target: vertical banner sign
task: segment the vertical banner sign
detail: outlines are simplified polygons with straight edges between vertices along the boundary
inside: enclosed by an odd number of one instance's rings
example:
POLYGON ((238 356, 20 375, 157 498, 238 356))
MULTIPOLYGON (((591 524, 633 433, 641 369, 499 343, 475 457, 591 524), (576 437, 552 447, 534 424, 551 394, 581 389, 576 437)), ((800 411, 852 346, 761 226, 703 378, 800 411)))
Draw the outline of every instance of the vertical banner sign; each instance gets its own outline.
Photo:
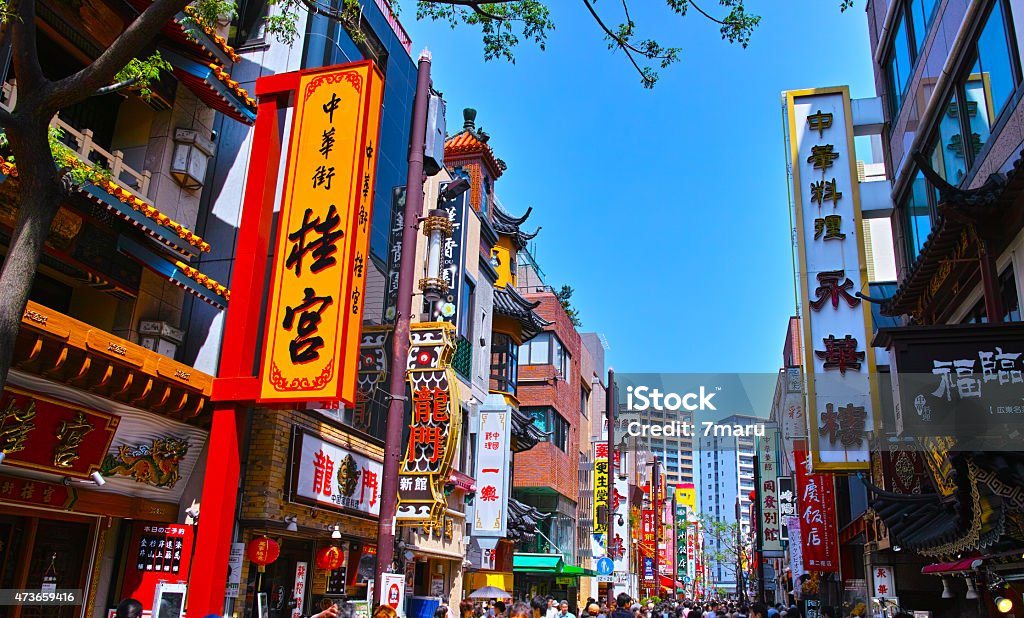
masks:
POLYGON ((803 565, 800 522, 800 518, 796 516, 787 517, 785 524, 793 541, 789 543, 790 567, 795 588, 799 592, 799 576, 806 572, 803 565))
POLYGON ((391 326, 363 326, 359 352, 359 370, 357 378, 356 403, 348 420, 352 426, 365 432, 373 434, 375 429, 382 427, 379 422, 375 423, 376 419, 382 418, 386 410, 386 399, 378 390, 388 377, 388 338, 391 332, 391 326))
POLYGON ((697 550, 698 542, 698 538, 697 523, 691 522, 687 524, 686 553, 687 574, 692 578, 696 577, 697 550))
POLYGON ((758 459, 760 471, 760 489, 759 494, 761 513, 761 521, 758 525, 762 528, 762 549, 767 557, 781 557, 783 552, 779 504, 779 496, 776 476, 780 468, 778 458, 777 449, 778 429, 769 426, 764 432, 764 436, 757 437, 758 459))
POLYGON ((850 100, 847 87, 786 92, 788 133, 796 215, 805 365, 808 371, 806 409, 809 426, 810 454, 815 470, 866 470, 869 462, 868 439, 875 426, 875 414, 878 408, 874 358, 870 348, 870 307, 855 294, 868 291, 850 100))
POLYGON ((644 555, 653 557, 657 547, 655 527, 655 511, 652 509, 644 509, 642 513, 642 534, 640 546, 644 555))
POLYGON ((400 273, 404 224, 404 213, 407 193, 405 186, 397 186, 392 188, 392 209, 389 233, 387 276, 385 287, 383 323, 388 324, 394 324, 396 316, 397 295, 400 273))
POLYGON ((877 565, 872 568, 872 597, 879 598, 886 597, 891 598, 896 596, 894 584, 893 569, 891 566, 877 565))
MULTIPOLYGON (((466 230, 465 219, 470 192, 467 191, 453 199, 444 201, 439 208, 445 211, 452 226, 452 234, 445 240, 440 257, 440 276, 448 284, 448 291, 438 304, 435 313, 435 319, 451 323, 456 326, 458 333, 458 322, 461 317, 458 312, 460 306, 461 284, 464 275, 465 259, 465 238, 466 230)), ((471 316, 463 319, 472 319, 471 316)))
POLYGON ((609 506, 610 492, 608 442, 594 442, 594 486, 593 509, 593 534, 607 534, 608 530, 607 519, 607 510, 609 506))
POLYGON ((475 512, 473 524, 473 537, 505 538, 507 532, 509 488, 509 454, 511 409, 501 396, 490 397, 479 407, 479 419, 480 423, 477 439, 475 474, 478 491, 475 503, 475 512))
POLYGON ((353 405, 367 262, 367 254, 383 84, 383 78, 371 61, 301 72, 295 102, 267 315, 266 336, 261 366, 259 403, 337 402, 353 405))
POLYGON ((675 556, 676 568, 675 579, 680 580, 685 576, 688 575, 686 567, 687 531, 687 510, 685 505, 681 503, 679 499, 680 493, 680 488, 676 488, 675 528, 676 533, 672 536, 676 541, 676 549, 675 556))
POLYGON ((792 478, 779 476, 776 480, 776 485, 778 493, 779 514, 781 525, 781 539, 784 541, 790 541, 790 534, 788 526, 788 519, 797 515, 797 507, 793 487, 792 478))
POLYGON ((458 381, 450 365, 455 348, 455 330, 453 325, 442 322, 414 323, 410 334, 411 342, 407 364, 407 372, 412 402, 412 414, 408 445, 400 471, 398 504, 396 522, 400 525, 440 525, 447 507, 444 485, 449 477, 453 460, 458 448, 461 423, 461 409, 457 387, 458 381))
MULTIPOLYGON (((608 554, 614 559, 614 572, 626 574, 631 571, 626 539, 631 539, 633 534, 631 528, 634 522, 630 515, 629 492, 629 485, 628 478, 618 474, 612 474, 613 494, 611 500, 612 508, 615 514, 614 537, 608 545, 608 554), (618 525, 620 520, 623 525, 618 525)), ((615 461, 614 470, 626 470, 626 462, 629 455, 615 450, 613 454, 615 461)))
POLYGON ((838 572, 839 557, 836 520, 834 506, 834 492, 832 476, 827 474, 811 474, 810 469, 810 457, 806 450, 805 443, 801 442, 795 454, 797 465, 796 472, 800 529, 800 541, 802 545, 804 569, 809 571, 828 572, 838 572))

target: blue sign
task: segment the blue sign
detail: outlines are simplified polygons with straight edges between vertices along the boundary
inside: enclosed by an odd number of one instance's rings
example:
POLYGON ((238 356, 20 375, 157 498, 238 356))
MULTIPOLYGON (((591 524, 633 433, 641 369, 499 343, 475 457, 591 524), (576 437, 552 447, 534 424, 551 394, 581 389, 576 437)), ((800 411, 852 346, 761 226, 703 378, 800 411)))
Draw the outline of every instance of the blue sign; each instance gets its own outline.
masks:
POLYGON ((685 584, 689 584, 691 581, 691 580, 690 576, 687 575, 682 578, 683 583, 685 584))
POLYGON ((607 557, 602 557, 597 562, 596 569, 599 575, 610 575, 614 570, 614 564, 613 560, 607 557))
POLYGON ((650 581, 654 581, 654 565, 652 557, 643 557, 643 567, 644 579, 650 581))

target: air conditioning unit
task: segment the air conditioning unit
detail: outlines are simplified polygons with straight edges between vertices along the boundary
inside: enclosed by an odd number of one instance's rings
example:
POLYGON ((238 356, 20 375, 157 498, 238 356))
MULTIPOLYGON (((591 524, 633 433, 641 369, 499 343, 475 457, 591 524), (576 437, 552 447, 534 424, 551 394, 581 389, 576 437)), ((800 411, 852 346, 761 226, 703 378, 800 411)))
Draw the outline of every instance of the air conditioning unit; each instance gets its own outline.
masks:
POLYGON ((174 360, 178 346, 182 343, 184 336, 184 331, 173 327, 162 321, 152 321, 142 320, 139 325, 140 345, 145 348, 170 358, 174 360))
POLYGON ((424 148, 424 171, 427 176, 435 176, 444 166, 444 145, 446 137, 445 101, 439 94, 432 93, 429 100, 428 107, 427 127, 424 148))

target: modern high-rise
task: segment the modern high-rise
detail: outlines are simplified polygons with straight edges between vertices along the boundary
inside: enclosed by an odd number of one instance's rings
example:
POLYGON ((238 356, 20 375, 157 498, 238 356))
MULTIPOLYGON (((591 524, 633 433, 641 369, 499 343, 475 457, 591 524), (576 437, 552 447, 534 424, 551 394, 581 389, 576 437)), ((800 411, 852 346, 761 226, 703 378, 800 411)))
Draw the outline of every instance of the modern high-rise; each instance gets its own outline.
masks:
MULTIPOLYGON (((694 483, 694 435, 682 435, 668 436, 652 436, 647 439, 651 451, 658 459, 664 467, 667 486, 677 487, 683 484, 694 483)), ((666 410, 648 410, 640 413, 642 423, 649 426, 659 425, 668 427, 675 423, 690 425, 695 421, 691 412, 666 410)))
MULTIPOLYGON (((705 523, 704 545, 707 574, 715 588, 732 592, 736 589, 737 553, 736 524, 738 519, 741 545, 747 545, 750 538, 749 520, 744 516, 737 519, 737 513, 748 514, 751 502, 749 496, 754 489, 755 436, 718 435, 725 432, 712 431, 709 435, 698 435, 700 457, 697 484, 700 504, 700 516, 705 523), (717 522, 719 526, 711 526, 709 522, 717 522)), ((746 426, 764 422, 764 419, 746 415, 733 415, 716 422, 718 427, 746 426)))

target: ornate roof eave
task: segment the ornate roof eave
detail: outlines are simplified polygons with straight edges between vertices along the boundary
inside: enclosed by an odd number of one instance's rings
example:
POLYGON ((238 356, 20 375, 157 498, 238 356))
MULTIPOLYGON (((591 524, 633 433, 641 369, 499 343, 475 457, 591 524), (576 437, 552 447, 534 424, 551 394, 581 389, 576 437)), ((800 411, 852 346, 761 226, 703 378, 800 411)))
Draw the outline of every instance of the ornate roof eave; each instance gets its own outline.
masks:
POLYGON ((529 241, 536 237, 542 229, 539 227, 531 234, 522 231, 520 226, 526 221, 532 211, 532 207, 529 207, 524 215, 517 218, 504 211, 500 206, 496 205, 492 213, 494 230, 501 235, 511 236, 514 244, 518 250, 524 249, 529 241))
POLYGON ((529 541, 534 538, 538 524, 549 516, 535 508, 510 497, 508 501, 508 513, 507 538, 512 541, 529 541))
MULTIPOLYGON (((966 241, 976 241, 977 225, 988 217, 998 212, 1005 204, 1008 195, 1015 195, 1020 188, 1024 187, 1024 173, 1020 172, 1024 164, 1024 150, 1008 174, 992 173, 984 184, 973 189, 961 189, 950 184, 931 168, 927 158, 921 151, 915 151, 911 156, 929 182, 939 190, 939 215, 915 261, 908 269, 894 295, 881 305, 881 313, 886 316, 915 315, 920 314, 921 298, 933 292, 933 278, 942 268, 950 268, 949 254, 966 241)), ((954 263, 952 268, 963 267, 971 260, 967 258, 954 263)))
POLYGON ((499 178, 507 168, 506 164, 495 156, 492 148, 480 138, 476 132, 468 129, 463 130, 447 139, 444 148, 446 161, 456 161, 477 156, 481 157, 495 179, 499 178))
POLYGON ((540 317, 535 311, 541 302, 531 302, 522 297, 513 287, 507 286, 505 288, 494 288, 494 310, 495 314, 510 318, 519 322, 522 328, 522 337, 525 341, 537 335, 553 323, 540 317))
POLYGON ((532 419, 524 412, 517 408, 513 408, 512 417, 512 429, 511 434, 515 441, 513 452, 523 452, 531 449, 547 437, 534 423, 532 419))

